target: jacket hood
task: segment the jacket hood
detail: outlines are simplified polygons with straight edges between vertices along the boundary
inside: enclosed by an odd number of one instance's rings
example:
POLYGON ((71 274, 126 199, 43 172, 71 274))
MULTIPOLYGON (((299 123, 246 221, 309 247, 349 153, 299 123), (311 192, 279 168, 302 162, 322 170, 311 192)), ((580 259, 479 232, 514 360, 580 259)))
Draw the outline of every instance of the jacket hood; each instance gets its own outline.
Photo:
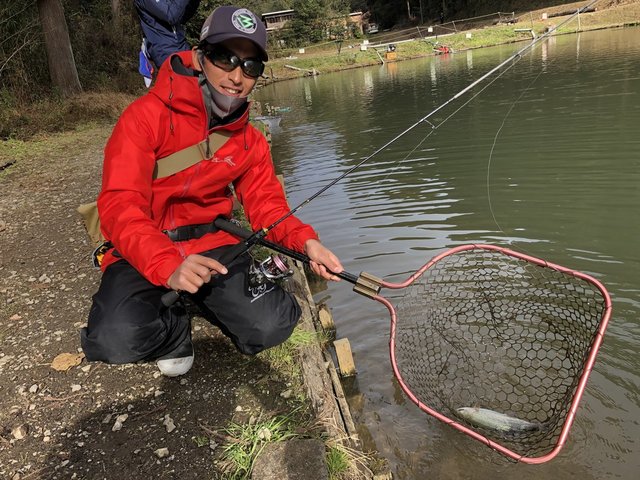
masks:
MULTIPOLYGON (((203 94, 199 82, 199 72, 193 69, 192 50, 173 53, 162 65, 157 76, 155 85, 150 89, 149 94, 153 95, 160 99, 173 114, 190 116, 194 115, 208 117, 204 104, 203 94)), ((248 101, 235 120, 224 125, 224 129, 231 130, 240 129, 248 122, 248 101)))

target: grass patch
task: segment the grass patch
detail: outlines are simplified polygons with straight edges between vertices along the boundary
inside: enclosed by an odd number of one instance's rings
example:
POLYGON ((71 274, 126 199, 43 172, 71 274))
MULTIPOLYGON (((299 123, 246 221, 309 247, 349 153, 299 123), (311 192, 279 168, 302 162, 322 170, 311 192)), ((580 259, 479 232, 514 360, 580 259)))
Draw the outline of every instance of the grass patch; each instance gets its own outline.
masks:
POLYGON ((298 410, 294 410, 291 414, 284 416, 277 416, 267 420, 258 420, 253 423, 241 424, 232 422, 223 432, 230 438, 223 450, 222 467, 230 480, 243 480, 251 478, 251 474, 255 460, 268 443, 280 442, 298 436, 296 428, 298 422, 293 419, 298 410))
POLYGON ((353 449, 343 442, 335 441, 328 445, 325 458, 326 460, 330 480, 358 480, 362 478, 371 478, 378 474, 384 474, 388 472, 388 463, 386 460, 379 458, 374 454, 365 453, 358 449, 353 449))
POLYGON ((126 106, 134 100, 136 96, 123 93, 102 93, 88 92, 66 99, 55 97, 42 99, 33 103, 23 104, 12 99, 7 95, 0 95, 0 140, 29 140, 37 134, 61 132, 99 123, 116 121, 126 106))
POLYGON ((323 333, 306 331, 297 326, 287 341, 275 347, 271 348, 259 353, 259 357, 268 362, 275 369, 279 371, 284 371, 287 375, 296 376, 300 375, 299 369, 298 354, 299 349, 308 346, 320 343, 321 344, 327 343, 328 339, 323 333))
POLYGON ((210 440, 208 437, 204 436, 196 436, 192 438, 192 439, 196 445, 199 448, 210 445, 210 440))
POLYGON ((30 140, 12 139, 0 141, 0 179, 13 175, 25 174, 31 169, 37 168, 42 170, 42 179, 52 172, 41 166, 58 162, 65 163, 67 158, 83 155, 93 151, 98 156, 100 156, 111 130, 111 125, 99 124, 95 122, 88 122, 77 126, 73 130, 62 133, 40 133, 34 136, 30 140))
POLYGON ((341 480, 345 474, 349 471, 350 466, 349 459, 345 451, 337 446, 330 446, 326 455, 326 459, 328 470, 330 480, 341 480))

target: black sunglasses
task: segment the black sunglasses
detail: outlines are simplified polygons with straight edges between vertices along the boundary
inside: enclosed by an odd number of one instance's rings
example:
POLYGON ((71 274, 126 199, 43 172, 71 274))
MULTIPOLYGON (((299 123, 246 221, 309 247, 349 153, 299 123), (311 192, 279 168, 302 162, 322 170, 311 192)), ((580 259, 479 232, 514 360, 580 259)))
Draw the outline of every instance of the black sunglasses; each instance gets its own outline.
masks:
POLYGON ((265 65, 261 60, 254 58, 248 58, 242 59, 225 48, 220 46, 215 46, 211 48, 204 48, 203 50, 206 57, 216 66, 227 72, 232 72, 235 68, 240 67, 243 73, 250 78, 257 78, 261 76, 264 71, 265 65))

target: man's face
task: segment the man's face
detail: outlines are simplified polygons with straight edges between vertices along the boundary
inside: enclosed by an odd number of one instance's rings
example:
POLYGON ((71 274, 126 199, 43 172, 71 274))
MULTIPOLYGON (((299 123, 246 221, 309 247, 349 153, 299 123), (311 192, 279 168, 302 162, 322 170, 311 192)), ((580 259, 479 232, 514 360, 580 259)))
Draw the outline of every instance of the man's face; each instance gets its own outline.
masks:
MULTIPOLYGON (((222 47, 215 50, 219 55, 221 62, 217 62, 220 66, 216 65, 209 56, 205 55, 203 65, 208 80, 219 92, 232 97, 245 97, 249 95, 258 80, 246 74, 241 67, 232 68, 227 60, 229 60, 229 55, 234 55, 242 61, 248 59, 259 59, 259 52, 254 43, 249 40, 242 38, 235 38, 223 42, 218 46, 222 47), (225 71, 231 68, 231 71, 225 71)), ((194 63, 198 66, 198 60, 196 56, 194 63)))

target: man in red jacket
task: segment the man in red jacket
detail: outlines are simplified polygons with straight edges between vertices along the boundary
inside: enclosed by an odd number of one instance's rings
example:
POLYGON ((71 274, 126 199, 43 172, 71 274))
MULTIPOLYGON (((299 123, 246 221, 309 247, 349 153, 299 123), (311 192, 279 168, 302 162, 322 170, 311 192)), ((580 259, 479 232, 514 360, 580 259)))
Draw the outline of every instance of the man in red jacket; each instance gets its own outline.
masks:
MULTIPOLYGON (((101 266, 104 272, 99 290, 94 296, 87 327, 81 333, 82 346, 88 360, 120 364, 155 359, 163 375, 173 376, 185 374, 194 363, 190 319, 181 301, 165 308, 160 299, 170 289, 189 293, 202 315, 223 331, 242 353, 253 354, 287 340, 301 314, 294 297, 272 283, 258 293, 246 287, 251 259, 245 254, 226 267, 217 261, 238 239, 213 227, 211 223, 218 215, 231 216, 233 202, 231 184, 254 230, 271 225, 289 211, 281 185, 276 178, 268 144, 263 135, 248 122, 249 106, 247 99, 268 60, 265 27, 250 10, 229 6, 218 7, 203 24, 199 45, 192 50, 173 54, 161 67, 155 86, 144 96, 133 102, 122 114, 105 148, 102 189, 97 200, 103 234, 115 247, 106 253, 101 266), (171 176, 152 180, 156 160, 205 140, 212 131, 221 130, 231 137, 217 151, 208 153, 208 158, 171 176)), ((337 257, 320 243, 314 230, 291 215, 270 232, 268 239, 309 255, 314 272, 329 280, 343 269, 337 257)))

